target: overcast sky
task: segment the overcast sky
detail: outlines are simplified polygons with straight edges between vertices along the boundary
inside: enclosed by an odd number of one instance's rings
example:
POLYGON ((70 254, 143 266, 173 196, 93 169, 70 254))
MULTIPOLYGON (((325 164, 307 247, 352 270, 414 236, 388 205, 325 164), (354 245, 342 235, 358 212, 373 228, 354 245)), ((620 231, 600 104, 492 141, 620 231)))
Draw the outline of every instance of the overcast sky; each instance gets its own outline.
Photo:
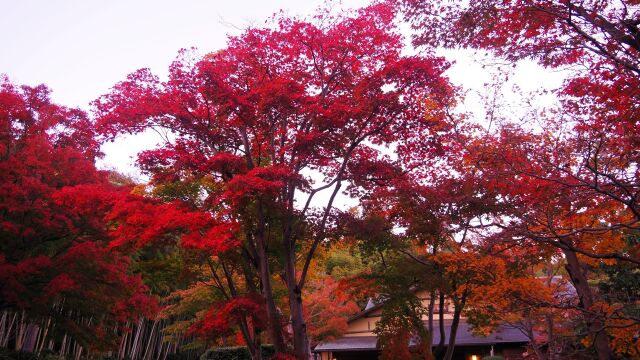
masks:
MULTIPOLYGON (((240 28, 262 24, 273 14, 282 9, 292 15, 309 15, 324 2, 320 0, 281 0, 277 1, 235 0, 220 1, 216 0, 54 0, 0 0, 0 73, 6 73, 14 83, 36 84, 44 83, 53 89, 53 101, 69 106, 87 108, 87 104, 122 79, 129 73, 141 67, 148 67, 158 74, 163 75, 179 49, 196 46, 202 53, 224 48, 227 34, 237 34, 240 28)), ((343 4, 350 7, 363 6, 368 0, 344 0, 343 4)))
MULTIPOLYGON (((33 85, 44 83, 53 90, 52 97, 56 103, 89 110, 89 102, 106 93, 115 83, 124 79, 126 75, 140 68, 147 67, 160 76, 166 76, 168 67, 181 48, 197 47, 202 54, 225 47, 227 34, 238 34, 242 28, 263 24, 272 15, 281 10, 291 15, 310 15, 325 2, 320 0, 174 0, 0 0, 0 74, 5 73, 13 83, 33 85)), ((124 139, 114 144, 108 144, 102 149, 107 153, 102 166, 115 167, 125 172, 134 172, 132 155, 153 145, 154 139, 138 137, 134 140, 124 139)), ((344 7, 359 7, 367 4, 369 0, 342 0, 344 7)))
MULTIPOLYGON (((0 73, 6 74, 13 83, 33 85, 44 83, 52 89, 52 97, 55 102, 71 107, 89 108, 89 102, 108 92, 109 88, 137 69, 147 67, 160 76, 166 76, 168 66, 181 48, 197 47, 202 54, 225 47, 227 34, 238 34, 242 28, 263 24, 272 15, 281 10, 291 15, 308 15, 323 4, 324 0, 174 0, 0 0, 0 73)), ((113 144, 107 144, 102 148, 106 155, 100 166, 116 168, 126 173, 135 174, 134 157, 139 150, 152 147, 155 142, 153 137, 124 138, 113 144)), ((491 76, 478 64, 459 54, 455 54, 449 58, 459 63, 448 72, 452 81, 473 90, 482 89, 484 83, 491 81, 491 76)), ((539 69, 528 67, 512 80, 533 88, 550 80, 548 76, 541 77, 539 69)), ((359 7, 367 4, 370 0, 342 0, 342 7, 359 7)), ((470 107, 476 103, 471 96, 470 107)))

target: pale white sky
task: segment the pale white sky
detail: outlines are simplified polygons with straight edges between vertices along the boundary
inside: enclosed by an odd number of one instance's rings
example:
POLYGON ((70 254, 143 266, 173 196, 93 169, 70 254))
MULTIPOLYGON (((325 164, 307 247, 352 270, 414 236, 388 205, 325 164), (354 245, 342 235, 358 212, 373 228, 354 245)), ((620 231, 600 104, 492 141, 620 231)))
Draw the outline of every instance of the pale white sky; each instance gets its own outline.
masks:
MULTIPOLYGON (((292 15, 304 15, 313 13, 316 8, 322 4, 323 0, 281 0, 277 1, 233 0, 223 1, 210 0, 0 0, 0 73, 6 73, 14 83, 35 84, 44 83, 53 89, 53 100, 67 106, 87 108, 88 103, 100 95, 106 93, 111 86, 138 68, 146 67, 163 76, 179 49, 196 46, 202 53, 224 48, 227 34, 239 34, 238 28, 262 24, 273 14, 282 9, 292 15)), ((368 3, 368 0, 344 0, 344 6, 355 7, 368 3)))
MULTIPOLYGON (((181 48, 197 47, 202 54, 225 47, 227 34, 238 34, 245 26, 262 24, 274 13, 282 10, 291 15, 308 15, 323 4, 324 0, 181 0, 0 0, 0 73, 7 74, 13 83, 33 85, 44 83, 52 89, 52 97, 55 102, 71 107, 89 108, 89 102, 108 91, 110 87, 138 68, 147 67, 160 76, 166 76, 168 66, 181 48)), ((125 173, 136 174, 134 160, 136 152, 154 146, 154 137, 139 137, 124 138, 103 148, 106 155, 100 166, 117 168, 125 173)), ((446 52, 448 56, 459 63, 448 72, 452 81, 474 91, 481 91, 484 84, 491 81, 491 74, 462 53, 446 52)), ((541 74, 540 69, 529 65, 517 73, 514 81, 529 88, 557 86, 558 80, 552 76, 541 74)), ((359 7, 367 4, 370 0, 342 0, 342 7, 359 7)), ((472 94, 466 106, 475 107, 480 103, 472 94)))
MULTIPOLYGON (((324 0, 173 0, 0 0, 0 74, 5 73, 13 83, 33 85, 43 83, 53 90, 52 99, 57 103, 71 107, 80 107, 88 111, 90 102, 106 92, 116 83, 137 69, 147 67, 160 76, 166 76, 168 67, 181 48, 197 47, 202 54, 223 48, 228 34, 239 34, 241 28, 263 24, 271 15, 282 10, 291 15, 307 16, 323 4, 324 0)), ((155 140, 151 137, 122 138, 114 144, 106 144, 103 149, 106 155, 100 165, 117 168, 126 173, 135 174, 134 159, 136 152, 154 146, 155 140)), ((342 0, 343 7, 360 7, 367 4, 370 0, 342 0)))

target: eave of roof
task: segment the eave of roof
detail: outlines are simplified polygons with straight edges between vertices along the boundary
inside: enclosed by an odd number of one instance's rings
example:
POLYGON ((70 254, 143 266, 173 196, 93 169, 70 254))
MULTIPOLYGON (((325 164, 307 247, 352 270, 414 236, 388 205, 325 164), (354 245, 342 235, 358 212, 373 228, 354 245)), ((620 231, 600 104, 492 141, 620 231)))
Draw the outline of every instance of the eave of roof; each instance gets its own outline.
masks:
MULTIPOLYGON (((490 345, 510 343, 515 344, 523 344, 530 341, 518 328, 504 325, 500 326, 492 333, 488 337, 477 336, 472 333, 469 325, 463 319, 459 325, 456 337, 456 346, 465 346, 490 345)), ((314 348, 314 352, 335 351, 372 351, 377 349, 377 337, 373 336, 355 336, 351 337, 343 337, 335 340, 322 343, 318 345, 314 348)), ((447 343, 451 329, 451 323, 445 325, 445 343, 447 343)), ((440 339, 440 333, 436 330, 433 334, 433 344, 438 344, 440 339)), ((409 346, 415 345, 414 339, 409 346)))
POLYGON ((345 337, 337 339, 332 341, 326 342, 319 344, 314 348, 313 352, 336 351, 359 351, 376 350, 377 340, 377 336, 358 336, 356 337, 345 337))

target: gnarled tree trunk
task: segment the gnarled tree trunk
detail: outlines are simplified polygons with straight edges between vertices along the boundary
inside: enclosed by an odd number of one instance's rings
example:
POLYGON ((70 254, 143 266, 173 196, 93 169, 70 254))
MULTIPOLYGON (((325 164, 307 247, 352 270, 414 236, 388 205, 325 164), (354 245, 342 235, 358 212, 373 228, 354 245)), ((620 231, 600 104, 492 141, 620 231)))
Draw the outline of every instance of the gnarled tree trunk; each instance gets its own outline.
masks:
POLYGON ((585 318, 590 332, 593 339, 593 346, 598 356, 598 360, 607 360, 611 359, 612 355, 607 335, 604 329, 604 320, 597 314, 593 314, 594 297, 591 289, 589 286, 585 269, 579 261, 575 252, 568 249, 562 249, 567 262, 566 269, 569 275, 580 300, 580 306, 585 312, 585 318))

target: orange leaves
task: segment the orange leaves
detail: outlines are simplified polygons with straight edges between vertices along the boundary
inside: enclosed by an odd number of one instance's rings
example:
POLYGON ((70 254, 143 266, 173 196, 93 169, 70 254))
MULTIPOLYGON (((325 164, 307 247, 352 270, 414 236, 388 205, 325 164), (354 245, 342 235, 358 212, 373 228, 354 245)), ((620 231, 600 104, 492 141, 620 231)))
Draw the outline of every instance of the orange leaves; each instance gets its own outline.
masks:
POLYGON ((443 270, 460 281, 460 282, 478 285, 495 281, 497 274, 504 273, 505 269, 505 265, 504 261, 497 257, 493 257, 480 254, 476 252, 455 251, 453 252, 441 252, 434 256, 433 260, 445 269, 443 270))
MULTIPOLYGON (((607 331, 611 348, 613 352, 622 357, 635 358, 640 357, 640 342, 638 339, 638 334, 640 331, 640 324, 631 317, 619 316, 625 312, 623 305, 617 304, 611 304, 603 302, 599 302, 594 304, 590 310, 601 315, 606 320, 604 325, 607 327, 607 331)), ((593 341, 593 336, 587 336, 582 339, 582 344, 586 347, 590 347, 593 341)))
POLYGON ((640 331, 640 324, 632 320, 610 320, 607 325, 609 328, 608 332, 611 336, 611 346, 614 352, 621 355, 627 355, 633 358, 640 357, 640 341, 638 341, 637 335, 640 331))
POLYGON ((535 279, 511 272, 505 262, 501 257, 483 255, 477 252, 466 252, 458 251, 453 253, 442 252, 434 256, 433 260, 443 268, 444 278, 449 282, 457 284, 452 290, 458 297, 462 297, 466 294, 471 296, 470 307, 478 309, 485 305, 490 306, 489 314, 501 308, 506 309, 515 298, 526 302, 526 298, 532 294, 536 294, 541 299, 550 300, 551 293, 544 290, 541 283, 535 279))
POLYGON ((307 286, 308 291, 303 300, 304 302, 305 319, 309 328, 309 335, 313 341, 318 341, 334 339, 342 335, 347 329, 347 322, 348 318, 358 312, 359 308, 356 303, 352 300, 352 294, 344 290, 339 283, 327 276, 310 282, 307 286))
POLYGON ((501 257, 482 255, 476 252, 459 252, 447 253, 443 252, 434 256, 434 261, 443 267, 445 279, 457 285, 452 290, 457 297, 468 296, 468 306, 464 311, 474 325, 477 333, 489 333, 500 323, 519 324, 523 321, 528 321, 527 315, 537 308, 546 308, 559 301, 555 297, 559 294, 566 293, 566 289, 555 283, 551 285, 545 285, 544 281, 522 272, 522 269, 514 268, 501 257))
POLYGON ((485 306, 490 306, 492 310, 503 315, 507 315, 511 312, 516 313, 519 308, 539 304, 549 304, 553 302, 554 295, 557 293, 555 288, 545 286, 542 279, 531 277, 522 276, 518 277, 504 272, 497 272, 495 281, 478 287, 473 295, 472 307, 479 308, 485 306))

